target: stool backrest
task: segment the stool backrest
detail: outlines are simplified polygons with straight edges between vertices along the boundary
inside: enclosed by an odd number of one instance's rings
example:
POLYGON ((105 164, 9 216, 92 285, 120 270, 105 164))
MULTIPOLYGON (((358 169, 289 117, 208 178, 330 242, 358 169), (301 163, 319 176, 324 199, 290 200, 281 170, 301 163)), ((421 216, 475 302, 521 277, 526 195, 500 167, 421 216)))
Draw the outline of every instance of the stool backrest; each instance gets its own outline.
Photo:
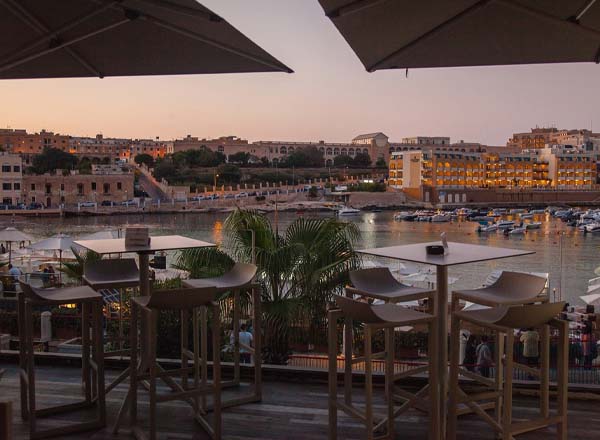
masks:
POLYGON ((496 288, 505 292, 514 292, 514 295, 522 298, 529 299, 539 296, 545 289, 547 282, 546 278, 531 274, 519 272, 507 271, 503 271, 498 279, 489 287, 496 288))
POLYGON ((374 268, 369 268, 350 271, 349 275, 351 283, 356 289, 368 292, 383 292, 398 288, 400 284, 393 276, 391 272, 388 268, 383 268, 378 267, 374 268))
POLYGON ((546 324, 551 320, 559 315, 564 308, 565 302, 557 302, 555 303, 547 303, 507 307, 504 315, 495 322, 495 324, 504 327, 516 329, 519 328, 534 328, 546 324))
POLYGON ((139 270, 134 258, 124 258, 122 259, 102 259, 85 263, 84 270, 85 276, 96 281, 110 282, 112 280, 118 279, 139 277, 139 270))
POLYGON ((379 323, 383 321, 372 309, 373 306, 365 302, 358 301, 344 296, 334 295, 334 298, 337 305, 342 311, 344 315, 356 321, 364 323, 379 323))
POLYGON ((170 289, 154 290, 151 294, 147 307, 157 309, 190 309, 207 305, 214 301, 217 295, 217 289, 214 287, 204 287, 202 288, 188 288, 170 289))
POLYGON ((245 263, 236 263, 231 270, 227 272, 219 278, 221 282, 228 285, 237 286, 244 286, 252 282, 257 272, 257 266, 253 264, 245 263))
POLYGON ((25 282, 20 280, 19 282, 21 287, 22 294, 24 294, 27 299, 34 301, 43 301, 47 298, 45 298, 37 294, 38 289, 35 288, 28 283, 25 282))

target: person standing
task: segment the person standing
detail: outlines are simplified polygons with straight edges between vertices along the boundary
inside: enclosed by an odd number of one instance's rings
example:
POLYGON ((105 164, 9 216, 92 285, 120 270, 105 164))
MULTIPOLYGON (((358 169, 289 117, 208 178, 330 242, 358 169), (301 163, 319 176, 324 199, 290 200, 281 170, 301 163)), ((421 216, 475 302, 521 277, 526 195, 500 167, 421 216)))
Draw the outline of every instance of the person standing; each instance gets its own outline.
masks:
POLYGON ((491 350, 488 344, 488 339, 486 335, 481 336, 481 343, 477 347, 476 351, 477 361, 477 367, 480 375, 484 377, 490 377, 490 368, 493 364, 493 359, 492 355, 491 350))
POLYGON ((520 340, 523 344, 523 355, 526 359, 528 366, 534 367, 538 365, 539 355, 539 342, 540 338, 538 332, 531 328, 530 328, 520 336, 520 340))
POLYGON ((468 370, 473 372, 475 371, 475 367, 477 363, 477 346, 475 336, 471 334, 468 338, 466 342, 465 350, 465 354, 463 364, 468 370))
POLYGON ((251 363, 251 352, 248 347, 252 347, 253 343, 253 335, 247 329, 246 324, 241 324, 239 333, 240 353, 240 359, 241 363, 247 364, 251 363))

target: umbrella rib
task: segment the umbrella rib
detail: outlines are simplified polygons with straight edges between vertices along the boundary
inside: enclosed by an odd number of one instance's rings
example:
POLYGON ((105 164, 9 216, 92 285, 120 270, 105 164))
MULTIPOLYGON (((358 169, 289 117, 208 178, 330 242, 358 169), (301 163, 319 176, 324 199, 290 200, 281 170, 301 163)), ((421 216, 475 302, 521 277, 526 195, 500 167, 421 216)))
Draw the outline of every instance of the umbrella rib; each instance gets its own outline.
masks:
POLYGON ((209 21, 217 22, 224 21, 221 17, 214 13, 210 12, 206 12, 199 9, 187 7, 182 5, 176 4, 166 0, 138 0, 173 12, 175 12, 184 15, 203 18, 209 21))
POLYGON ((198 33, 179 27, 170 23, 147 14, 144 14, 139 17, 156 25, 187 37, 210 45, 231 53, 235 54, 277 70, 289 73, 293 73, 293 70, 282 64, 272 62, 261 58, 215 40, 198 33))
MULTIPOLYGON (((0 0, 14 14, 36 31, 42 34, 38 39, 10 54, 6 58, 7 62, 41 44, 54 38, 59 38, 59 34, 76 26, 102 12, 109 8, 112 5, 106 5, 90 12, 53 31, 46 26, 29 11, 21 5, 15 3, 14 0, 0 0)), ((89 71, 97 76, 102 77, 103 75, 78 53, 73 49, 69 47, 64 47, 71 57, 72 57, 89 71)), ((114 0, 112 3, 116 3, 114 0)))
POLYGON ((480 0, 480 1, 472 5, 426 32, 417 37, 385 57, 366 68, 369 73, 379 69, 384 64, 406 50, 414 46, 422 41, 435 35, 446 28, 448 26, 456 22, 461 20, 480 9, 497 0, 480 0))
POLYGON ((331 11, 326 13, 326 16, 331 19, 337 18, 355 13, 374 6, 390 0, 355 0, 343 6, 336 8, 331 11))
POLYGON ((579 21, 587 12, 594 4, 597 0, 589 0, 589 1, 580 11, 575 17, 575 20, 579 21))
POLYGON ((67 47, 71 45, 107 31, 129 22, 132 20, 130 18, 126 18, 119 21, 72 39, 58 44, 55 46, 49 48, 21 58, 11 62, 0 65, 0 73, 40 57, 67 47))

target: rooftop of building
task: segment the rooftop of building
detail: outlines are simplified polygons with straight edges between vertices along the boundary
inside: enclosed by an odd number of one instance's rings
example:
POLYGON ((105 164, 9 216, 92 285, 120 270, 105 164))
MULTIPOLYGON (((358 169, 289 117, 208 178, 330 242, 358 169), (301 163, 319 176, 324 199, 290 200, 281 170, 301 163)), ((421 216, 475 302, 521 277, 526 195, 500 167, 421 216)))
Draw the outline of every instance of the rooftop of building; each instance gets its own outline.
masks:
POLYGON ((362 140, 366 140, 378 137, 384 137, 388 140, 388 136, 381 132, 375 132, 373 133, 361 134, 357 136, 352 139, 353 141, 362 140))

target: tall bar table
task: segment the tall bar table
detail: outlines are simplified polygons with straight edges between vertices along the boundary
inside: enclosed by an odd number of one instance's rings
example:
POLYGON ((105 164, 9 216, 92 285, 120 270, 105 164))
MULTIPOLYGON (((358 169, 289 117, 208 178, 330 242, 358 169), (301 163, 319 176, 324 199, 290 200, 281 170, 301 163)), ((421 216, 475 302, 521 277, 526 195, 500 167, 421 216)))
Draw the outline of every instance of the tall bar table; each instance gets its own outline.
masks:
POLYGON ((447 342, 448 334, 448 268, 451 266, 535 254, 531 251, 449 242, 445 255, 427 255, 425 246, 432 245, 440 245, 440 242, 430 242, 359 250, 359 253, 369 255, 436 266, 437 289, 436 308, 439 336, 439 344, 442 349, 439 355, 439 368, 438 372, 440 385, 439 404, 440 412, 439 419, 441 436, 445 438, 445 425, 447 409, 448 357, 448 346, 447 342))
MULTIPOLYGON (((147 246, 125 247, 125 238, 92 240, 81 240, 73 242, 77 245, 102 255, 111 254, 136 253, 139 258, 140 288, 140 296, 146 296, 150 295, 149 263, 149 255, 159 251, 177 250, 207 247, 214 247, 215 244, 177 235, 170 235, 168 236, 153 236, 147 246)), ((121 423, 127 408, 130 397, 130 393, 126 393, 128 394, 123 402, 113 429, 115 433, 121 423)), ((176 389, 177 385, 166 377, 165 380, 172 388, 176 389)))

